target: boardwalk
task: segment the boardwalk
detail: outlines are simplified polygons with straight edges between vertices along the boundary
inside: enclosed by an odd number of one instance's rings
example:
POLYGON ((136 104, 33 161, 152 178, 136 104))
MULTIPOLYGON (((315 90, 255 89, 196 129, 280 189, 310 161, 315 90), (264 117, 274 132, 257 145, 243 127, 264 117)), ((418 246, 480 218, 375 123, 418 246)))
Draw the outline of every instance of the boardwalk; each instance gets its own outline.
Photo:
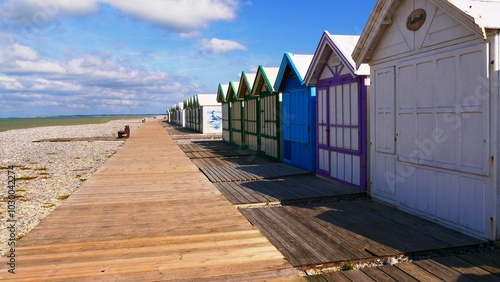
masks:
POLYGON ((112 280, 119 281, 184 280, 194 279, 198 281, 219 280, 231 280, 241 281, 273 279, 292 281, 299 279, 298 272, 291 267, 280 252, 227 201, 224 197, 187 157, 157 122, 150 122, 145 124, 74 194, 35 228, 18 242, 16 272, 15 276, 7 272, 5 257, 0 260, 1 267, 0 280, 10 279, 23 280, 112 280))
MULTIPOLYGON (((179 141, 179 146, 206 175, 229 201, 240 208, 240 212, 253 224, 259 228, 293 266, 301 270, 322 269, 326 271, 320 275, 307 276, 306 281, 500 281, 500 250, 453 256, 453 252, 462 254, 466 249, 476 251, 479 244, 485 244, 483 240, 478 240, 394 208, 366 199, 366 193, 339 183, 310 175, 269 177, 268 167, 282 165, 259 156, 251 155, 246 151, 219 141, 202 141, 199 136, 191 141, 184 139, 179 141), (419 258, 438 255, 442 257, 388 265, 336 272, 329 272, 334 267, 354 266, 358 262, 373 262, 406 255, 419 258), (253 177, 261 180, 242 181, 243 177, 251 171, 259 177, 253 177), (210 174, 217 170, 217 178, 210 174)), ((177 133, 167 126, 167 130, 173 134, 177 133)))

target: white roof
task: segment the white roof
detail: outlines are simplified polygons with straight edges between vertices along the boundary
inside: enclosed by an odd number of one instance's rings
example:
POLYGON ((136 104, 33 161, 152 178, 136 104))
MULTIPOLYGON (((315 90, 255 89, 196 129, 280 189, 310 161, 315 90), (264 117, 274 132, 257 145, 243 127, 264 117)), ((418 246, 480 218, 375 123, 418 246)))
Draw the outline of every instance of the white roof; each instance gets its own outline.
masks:
MULTIPOLYGON (((359 40, 360 36, 356 35, 331 35, 330 33, 330 37, 335 44, 341 51, 352 66, 355 67, 356 65, 351 55, 357 44, 359 40)), ((370 69, 368 64, 361 64, 355 72, 358 75, 370 75, 370 69)), ((327 33, 329 31, 324 31, 327 33)))
POLYGON ((214 105, 218 105, 221 104, 217 102, 217 94, 197 94, 197 102, 198 106, 207 106, 214 105))
POLYGON ((279 71, 279 67, 263 67, 263 69, 265 72, 265 74, 270 84, 271 90, 275 91, 274 90, 274 85, 276 81, 279 71))
POLYGON ((500 1, 496 0, 487 0, 489 1, 481 0, 447 0, 452 4, 473 18, 475 23, 479 26, 488 29, 500 29, 500 1))
POLYGON ((297 71, 301 81, 304 79, 308 69, 314 56, 315 55, 300 55, 289 53, 288 54, 294 65, 297 71))

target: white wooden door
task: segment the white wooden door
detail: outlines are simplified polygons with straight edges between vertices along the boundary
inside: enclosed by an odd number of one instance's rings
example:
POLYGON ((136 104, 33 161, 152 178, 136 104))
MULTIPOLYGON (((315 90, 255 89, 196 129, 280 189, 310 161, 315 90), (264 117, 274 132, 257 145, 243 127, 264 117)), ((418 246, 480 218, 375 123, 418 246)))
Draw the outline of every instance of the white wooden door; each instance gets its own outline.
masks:
POLYGON ((395 144, 396 137, 395 124, 395 67, 389 67, 374 71, 374 83, 375 87, 372 100, 374 112, 374 131, 372 135, 375 139, 373 143, 374 152, 372 151, 371 165, 372 173, 372 194, 394 201, 395 199, 397 174, 396 176, 395 151, 396 153, 395 144))

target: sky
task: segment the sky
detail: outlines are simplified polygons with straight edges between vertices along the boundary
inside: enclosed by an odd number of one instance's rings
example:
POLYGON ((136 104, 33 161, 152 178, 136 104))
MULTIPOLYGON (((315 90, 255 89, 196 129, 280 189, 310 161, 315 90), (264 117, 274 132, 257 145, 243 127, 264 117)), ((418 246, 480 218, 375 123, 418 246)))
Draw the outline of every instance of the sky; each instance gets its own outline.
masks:
POLYGON ((348 1, 314 0, 305 1, 293 0, 281 1, 271 0, 44 0, 0 0, 0 117, 27 117, 69 115, 132 114, 163 114, 168 107, 196 94, 217 92, 218 84, 238 80, 242 71, 254 72, 258 66, 279 67, 284 53, 313 54, 325 29, 334 34, 360 35, 375 4, 375 0, 348 1))

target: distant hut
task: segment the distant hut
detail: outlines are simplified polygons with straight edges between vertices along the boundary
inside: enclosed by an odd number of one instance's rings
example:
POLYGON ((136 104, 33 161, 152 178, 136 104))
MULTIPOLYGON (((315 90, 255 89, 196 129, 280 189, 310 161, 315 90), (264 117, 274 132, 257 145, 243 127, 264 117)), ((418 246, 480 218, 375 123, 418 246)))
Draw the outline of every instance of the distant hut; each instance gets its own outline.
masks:
POLYGON ((184 127, 185 127, 185 113, 184 104, 185 103, 182 102, 178 103, 176 109, 177 121, 177 125, 184 127))
POLYGON ((217 94, 197 94, 194 99, 193 106, 195 114, 195 129, 203 134, 213 134, 222 135, 222 111, 221 104, 217 100, 217 94))
POLYGON ((290 53, 285 53, 283 57, 277 78, 273 88, 282 95, 281 116, 281 158, 282 162, 310 171, 316 171, 316 92, 314 86, 306 86, 303 80, 314 55, 298 55, 290 53))
POLYGON ((248 106, 248 112, 255 113, 255 117, 257 122, 257 152, 277 159, 280 159, 280 121, 279 96, 277 91, 275 91, 274 86, 279 70, 279 68, 259 66, 255 78, 250 97, 244 98, 251 103, 256 103, 256 112, 248 106))
POLYGON ((229 84, 220 84, 220 82, 218 86, 217 97, 217 103, 221 103, 222 115, 222 135, 223 141, 230 143, 231 143, 230 126, 230 102, 227 101, 227 93, 229 86, 229 84))
POLYGON ((325 31, 322 36, 317 48, 312 62, 305 77, 305 84, 309 86, 316 86, 317 104, 317 174, 365 190, 367 186, 367 119, 366 115, 369 67, 364 64, 358 71, 351 56, 352 52, 360 36, 342 35, 332 35, 325 31))
POLYGON ((186 128, 193 129, 194 125, 194 120, 192 104, 192 97, 188 97, 190 98, 186 98, 183 102, 183 108, 185 112, 184 117, 185 115, 185 120, 184 125, 186 128))
POLYGON ((239 99, 237 94, 239 86, 239 82, 230 81, 229 84, 227 94, 227 101, 230 105, 230 139, 231 144, 237 145, 243 147, 243 101, 239 99))
POLYGON ((370 99, 371 187, 371 196, 411 212, 479 238, 500 240, 499 122, 500 18, 500 1, 434 0, 405 1, 379 0, 376 5, 353 53, 353 57, 357 64, 369 63, 371 68, 372 92, 370 99))
POLYGON ((257 136, 258 134, 257 101, 257 97, 251 95, 252 88, 255 78, 255 73, 247 73, 243 71, 240 78, 239 88, 237 93, 238 99, 243 101, 243 113, 242 117, 243 123, 243 137, 242 144, 243 148, 248 149, 256 153, 258 149, 258 140, 257 136))

